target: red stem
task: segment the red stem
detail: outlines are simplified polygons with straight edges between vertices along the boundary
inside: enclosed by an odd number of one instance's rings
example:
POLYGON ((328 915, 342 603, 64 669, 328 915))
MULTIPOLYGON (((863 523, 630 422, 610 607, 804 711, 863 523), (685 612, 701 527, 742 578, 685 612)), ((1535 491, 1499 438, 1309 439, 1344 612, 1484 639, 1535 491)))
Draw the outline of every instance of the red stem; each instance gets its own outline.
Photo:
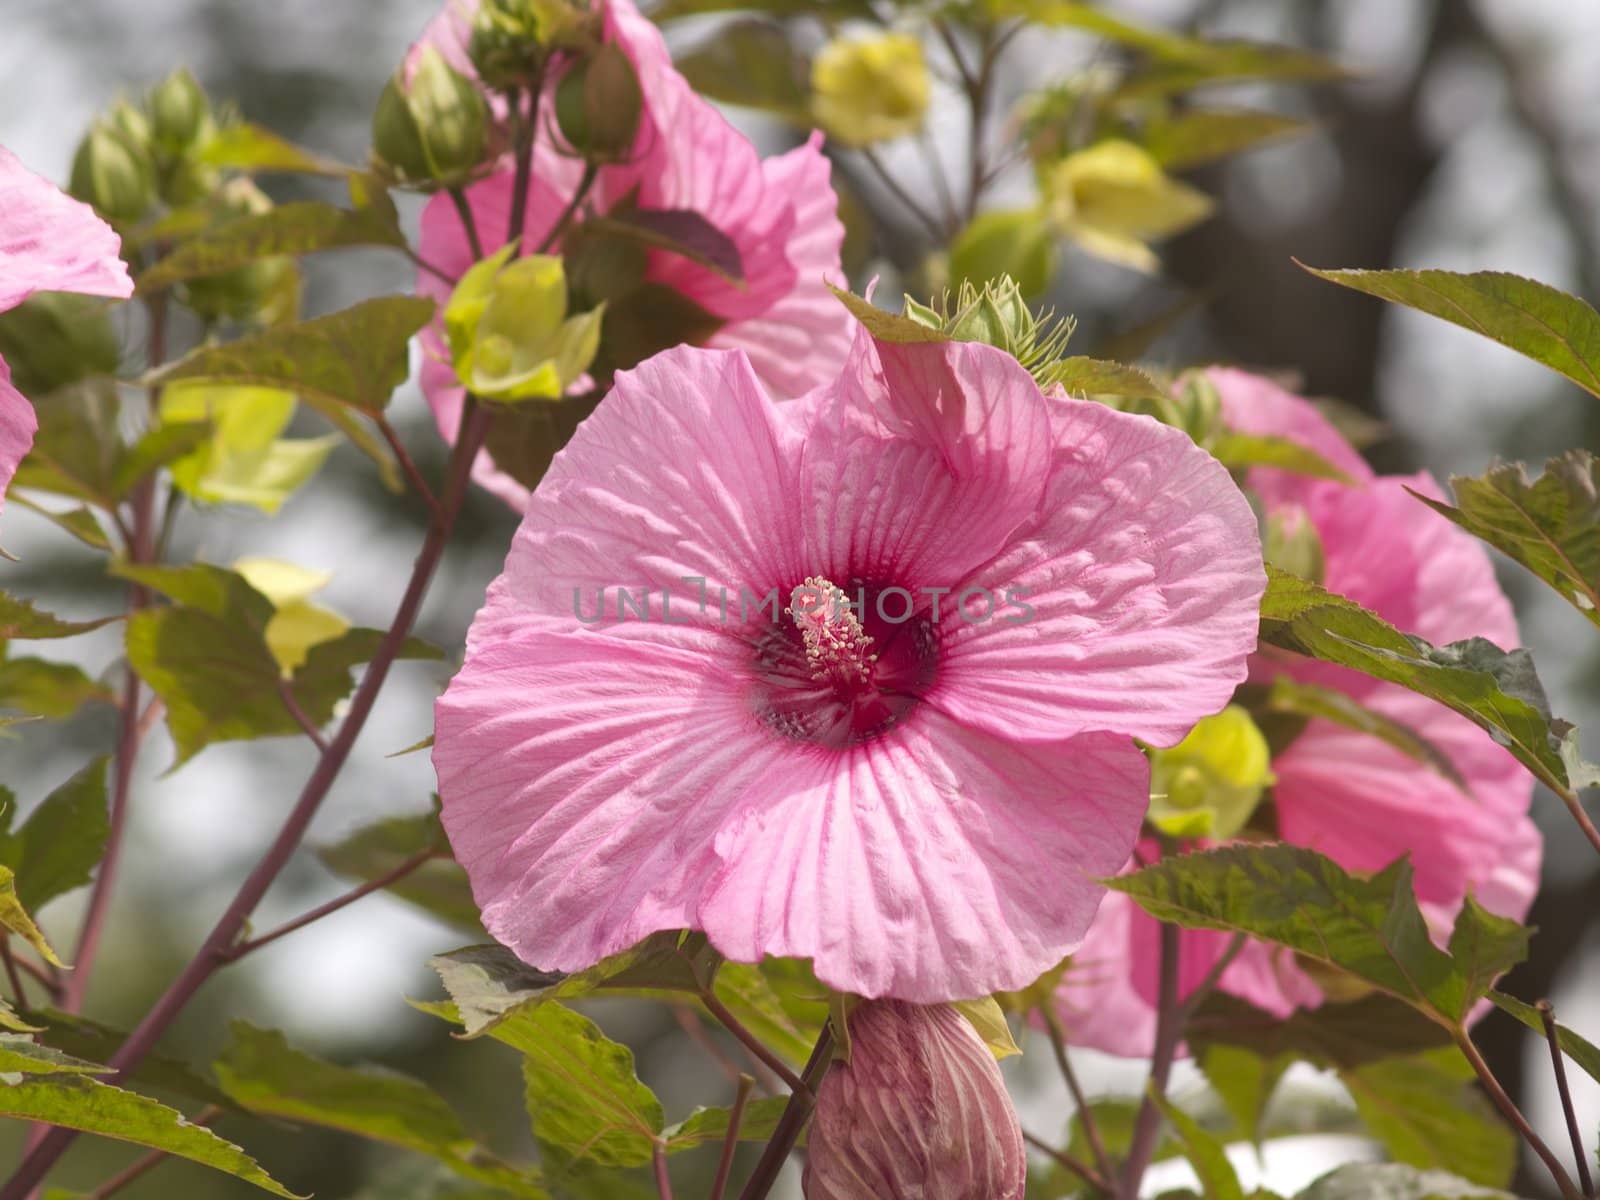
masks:
POLYGON ((1161 1125, 1161 1113, 1155 1101, 1155 1096, 1164 1096, 1182 1034, 1185 1013, 1179 995, 1180 928, 1163 922, 1160 927, 1160 948, 1157 1021, 1149 1086, 1136 1118, 1134 1131, 1122 1174, 1120 1195, 1127 1200, 1137 1200, 1143 1176, 1154 1154, 1161 1125))

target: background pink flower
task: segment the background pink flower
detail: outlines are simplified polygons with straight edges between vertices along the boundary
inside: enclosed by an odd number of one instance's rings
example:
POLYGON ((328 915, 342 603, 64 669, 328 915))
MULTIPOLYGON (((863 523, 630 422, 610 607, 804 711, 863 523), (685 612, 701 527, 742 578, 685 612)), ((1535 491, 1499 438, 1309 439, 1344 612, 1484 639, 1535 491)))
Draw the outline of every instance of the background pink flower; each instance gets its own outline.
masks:
POLYGON ((579 969, 660 929, 702 927, 722 953, 744 962, 775 954, 813 958, 818 977, 843 991, 931 1002, 1026 985, 1078 943, 1104 890, 1091 880, 1123 865, 1148 802, 1148 765, 1130 738, 1168 745, 1224 701, 1243 676, 1263 580, 1253 514, 1224 470, 1178 431, 1088 402, 1047 399, 1013 358, 982 344, 882 346, 861 334, 839 382, 795 405, 771 406, 743 353, 680 347, 623 374, 534 491, 506 562, 469 634, 467 661, 438 705, 435 752, 446 825, 491 932, 538 967, 579 969), (863 615, 740 611, 739 595, 783 597, 805 582, 863 594, 863 615), (980 622, 982 596, 955 603, 967 587, 1025 591, 1025 605, 980 622), (654 595, 653 620, 621 619, 617 586, 654 595))
MULTIPOLYGON (((90 207, 63 194, 55 185, 26 169, 11 152, 0 146, 0 312, 13 308, 38 291, 69 291, 123 298, 131 294, 134 287, 120 255, 120 238, 90 207)), ((9 367, 0 358, 0 506, 16 468, 31 446, 38 423, 31 404, 11 385, 9 367)))
MULTIPOLYGON (((1321 852, 1351 871, 1371 872, 1409 854, 1420 904, 1436 934, 1446 934, 1469 891, 1493 913, 1522 919, 1537 888, 1542 839, 1528 816, 1533 780, 1504 749, 1470 721, 1404 688, 1348 670, 1265 651, 1251 659, 1251 682, 1266 682, 1278 674, 1343 691, 1371 709, 1400 722, 1447 756, 1467 785, 1466 793, 1442 773, 1371 736, 1316 719, 1273 761, 1275 819, 1282 840, 1321 852)), ((1211 370, 1230 427, 1292 439, 1315 450, 1360 482, 1354 487, 1279 471, 1253 471, 1248 484, 1264 496, 1269 512, 1303 511, 1322 540, 1327 588, 1358 601, 1400 628, 1438 644, 1483 635, 1505 650, 1519 644, 1515 619, 1482 545, 1418 502, 1406 489, 1442 496, 1431 476, 1376 477, 1311 404, 1258 377, 1231 370, 1211 370)), ((1125 896, 1113 895, 1103 907, 1059 993, 1062 1016, 1074 1041, 1117 1054, 1140 1055, 1150 1052, 1156 999, 1157 924, 1125 896)), ((1252 943, 1221 977, 1220 988, 1278 1016, 1321 1002, 1321 991, 1280 949, 1252 943)), ((1195 985, 1230 940, 1226 934, 1185 930, 1180 959, 1184 989, 1195 985)))
MULTIPOLYGON (((840 277, 840 250, 844 234, 819 133, 786 154, 763 160, 753 145, 675 70, 659 30, 627 0, 604 0, 605 36, 624 49, 639 78, 644 105, 633 154, 627 162, 600 168, 589 203, 602 214, 631 196, 639 208, 689 210, 704 218, 738 248, 744 278, 736 283, 680 254, 650 250, 645 282, 669 287, 723 322, 705 344, 746 350, 762 382, 779 398, 796 397, 836 376, 850 343, 849 315, 824 286, 825 277, 840 277)), ((580 181, 581 163, 543 136, 535 149, 534 181, 523 232, 525 250, 541 247, 580 181)), ((422 217, 420 255, 456 279, 472 264, 472 254, 450 198, 438 194, 427 204, 422 217)), ((455 437, 463 393, 444 357, 442 336, 433 328, 422 338, 427 361, 420 380, 446 438, 455 437)), ((486 252, 503 245, 510 213, 512 171, 506 166, 466 191, 486 252)), ((486 451, 474 472, 480 483, 520 508, 528 489, 494 466, 486 451)), ((418 292, 444 299, 450 288, 429 272, 419 274, 418 292)), ((435 20, 446 35, 457 31, 466 9, 458 5, 435 20)))

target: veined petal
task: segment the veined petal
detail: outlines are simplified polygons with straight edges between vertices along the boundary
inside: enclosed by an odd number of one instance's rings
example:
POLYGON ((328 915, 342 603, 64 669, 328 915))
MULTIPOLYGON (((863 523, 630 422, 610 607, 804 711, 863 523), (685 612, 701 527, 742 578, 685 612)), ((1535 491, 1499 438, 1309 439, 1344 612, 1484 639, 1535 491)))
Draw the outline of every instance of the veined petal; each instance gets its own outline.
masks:
POLYGON ((786 764, 787 775, 745 795, 715 841, 720 868, 700 901, 699 922, 723 954, 748 962, 766 955, 810 957, 819 980, 852 994, 931 1002, 1026 986, 1078 945, 1105 890, 1094 881, 1126 862, 1147 800, 1149 766, 1127 739, 1096 734, 1048 746, 1021 747, 944 719, 930 710, 883 738, 838 754, 819 753, 786 764))
POLYGON ((64 194, 55 185, 27 169, 11 152, 0 146, 0 311, 8 310, 38 291, 66 291, 121 298, 131 295, 134 285, 120 256, 120 237, 87 205, 64 194))
POLYGON ((1055 456, 1037 519, 1015 533, 1005 550, 959 585, 1019 591, 1034 613, 1011 612, 974 622, 953 607, 941 619, 942 672, 929 701, 955 717, 999 734, 1030 740, 1060 738, 1091 730, 1117 731, 1163 747, 1176 744, 1200 718, 1220 710, 1245 674, 1245 657, 1256 643, 1259 599, 1265 584, 1255 515, 1223 467, 1179 431, 1087 401, 1055 401, 1055 456))
MULTIPOLYGON (((1374 479, 1372 468, 1311 402, 1293 394, 1267 378, 1234 368, 1212 367, 1205 372, 1218 391, 1226 424, 1238 433, 1286 439, 1311 450, 1359 483, 1374 479)), ((1308 477, 1270 468, 1260 468, 1250 471, 1250 484, 1272 499, 1293 500, 1310 481, 1308 477)))
POLYGON ((4 359, 0 357, 0 510, 3 510, 5 493, 20 463, 31 447, 37 428, 37 420, 32 404, 10 383, 10 371, 4 359))

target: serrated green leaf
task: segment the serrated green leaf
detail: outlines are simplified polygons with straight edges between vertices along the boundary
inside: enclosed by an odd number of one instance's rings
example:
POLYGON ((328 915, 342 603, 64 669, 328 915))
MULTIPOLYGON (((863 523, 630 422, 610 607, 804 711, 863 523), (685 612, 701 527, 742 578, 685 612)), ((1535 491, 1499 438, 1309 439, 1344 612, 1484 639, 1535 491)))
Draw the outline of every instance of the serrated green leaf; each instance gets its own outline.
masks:
POLYGON ((1517 1161, 1517 1140, 1474 1085, 1474 1072, 1458 1050, 1451 1047, 1404 1059, 1383 1060, 1341 1072, 1340 1077, 1351 1094, 1367 1128, 1396 1161, 1415 1167, 1448 1169, 1471 1182, 1489 1186, 1502 1186, 1510 1179, 1517 1161))
POLYGON ((0 937, 6 936, 4 930, 16 934, 31 946, 50 964, 60 967, 65 966, 55 953, 21 901, 17 893, 14 874, 10 867, 0 865, 0 937))
MULTIPOLYGON (((1600 1084, 1600 1048, 1565 1026, 1557 1025, 1557 1041, 1565 1055, 1600 1084)), ((1490 991, 1489 998, 1498 1008, 1530 1029, 1544 1036, 1544 1024, 1536 1008, 1502 992, 1490 991)))
POLYGON ((1348 484, 1354 484, 1349 476, 1322 456, 1300 444, 1285 438, 1235 433, 1225 433, 1209 441, 1206 448, 1225 466, 1232 470, 1246 470, 1256 467, 1272 467, 1311 477, 1329 479, 1348 484))
POLYGON ((526 1171, 494 1159, 466 1130, 445 1100, 419 1081, 381 1067, 340 1067, 292 1048, 280 1032, 259 1030, 239 1020, 230 1024, 230 1041, 214 1068, 223 1089, 238 1105, 261 1115, 338 1130, 424 1154, 447 1164, 457 1173, 492 1185, 515 1189, 529 1178, 526 1171))
POLYGON ((70 621, 40 611, 29 601, 0 591, 0 640, 60 638, 74 636, 103 626, 118 618, 108 617, 87 621, 70 621))
POLYGON ((51 900, 89 882, 103 854, 109 833, 106 782, 107 758, 101 757, 92 761, 40 803, 17 829, 0 832, 0 864, 13 872, 17 898, 27 910, 36 911, 51 900))
POLYGON ((205 563, 195 563, 179 566, 147 565, 119 562, 110 568, 112 574, 142 585, 165 596, 176 604, 257 631, 263 631, 274 613, 272 603, 237 572, 205 563))
POLYGON ((31 716, 59 720, 69 718, 87 704, 95 702, 115 702, 111 690, 92 679, 76 665, 29 657, 0 659, 0 708, 9 709, 31 716))
MULTIPOLYGON (((732 1112, 727 1108, 697 1108, 688 1118, 662 1131, 666 1153, 673 1154, 707 1144, 721 1144, 725 1142, 732 1112)), ((738 1137, 740 1142, 764 1142, 770 1139, 788 1103, 788 1097, 777 1096, 752 1099, 742 1113, 738 1137)))
POLYGON ((656 1143, 664 1128, 664 1113, 654 1093, 636 1077, 632 1050, 606 1037, 593 1021, 554 1002, 522 1007, 491 1030, 493 1036, 523 1053, 526 1100, 536 1138, 578 1157, 617 1167, 642 1166, 652 1161, 656 1143))
POLYGON ((1488 912, 1469 894, 1456 920, 1448 946, 1449 952, 1463 978, 1466 994, 1475 999, 1488 995, 1496 979, 1527 958, 1532 930, 1514 920, 1488 912))
POLYGON ((70 1056, 48 1046, 37 1043, 31 1038, 22 1034, 0 1034, 0 1075, 17 1074, 28 1076, 66 1073, 77 1074, 112 1074, 112 1068, 70 1056))
POLYGON ((0 997, 0 1028, 21 1033, 36 1033, 42 1031, 42 1027, 29 1024, 19 1016, 8 1001, 0 997))
POLYGON ((1139 368, 1108 360, 1081 356, 1068 356, 1055 364, 1041 377, 1041 386, 1061 385, 1070 394, 1076 396, 1106 396, 1127 397, 1161 403, 1170 403, 1170 396, 1148 375, 1139 368))
POLYGON ((1197 1064, 1241 1132, 1247 1135, 1253 1144, 1260 1146, 1266 1109, 1275 1089, 1293 1059, 1287 1054, 1266 1057, 1241 1047, 1213 1041, 1195 1054, 1197 1064))
POLYGON ((102 508, 114 507, 116 499, 112 479, 123 448, 119 435, 120 403, 116 380, 100 375, 34 400, 39 425, 31 448, 13 477, 13 488, 30 488, 79 499, 102 508))
POLYGON ((1411 307, 1473 331, 1532 358, 1600 398, 1600 313, 1582 300, 1539 282, 1503 272, 1456 273, 1438 270, 1322 270, 1306 267, 1311 274, 1357 291, 1411 307))
POLYGON ((782 24, 753 16, 731 20, 718 28, 715 36, 705 39, 692 50, 675 58, 676 68, 699 94, 723 103, 754 108, 773 113, 805 128, 811 125, 805 65, 789 42, 782 24))
POLYGON ((88 508, 82 506, 65 510, 50 509, 24 496, 14 494, 7 497, 8 502, 28 508, 78 540, 96 550, 107 551, 111 550, 111 543, 99 521, 88 508))
POLYGON ((333 176, 350 174, 351 168, 296 146, 267 129, 254 123, 240 121, 226 124, 198 149, 199 160, 208 165, 248 172, 275 172, 306 173, 333 176))
POLYGON ((450 856, 450 848, 435 810, 424 815, 391 818, 358 830, 334 845, 319 847, 316 852, 325 865, 337 873, 368 881, 380 878, 423 851, 435 851, 438 855, 385 889, 450 924, 472 931, 482 932, 479 916, 465 872, 450 856))
POLYGON ((1214 1046, 1230 1046, 1245 1049, 1267 1061, 1286 1058, 1303 1059, 1328 1068, 1355 1067, 1386 1058, 1408 1055, 1450 1045, 1450 1033, 1411 1006, 1378 992, 1347 1002, 1328 1001, 1313 1010, 1302 1009, 1280 1019, 1226 993, 1215 992, 1206 999, 1188 1023, 1187 1040, 1203 1060, 1214 1046))
POLYGON ((894 344, 919 344, 948 342, 952 340, 949 336, 914 319, 878 308, 866 299, 827 283, 829 289, 875 339, 894 344))
MULTIPOLYGON (((48 1007, 26 1014, 32 1020, 36 1020, 53 1047, 85 1061, 102 1062, 111 1059, 127 1040, 128 1033, 83 1017, 48 1007)), ((159 1054, 150 1054, 123 1077, 123 1082, 147 1089, 155 1089, 180 1095, 197 1103, 235 1111, 237 1107, 201 1070, 181 1060, 159 1054)))
POLYGON ((294 256, 352 246, 404 247, 406 238, 384 211, 371 208, 347 210, 317 200, 282 204, 267 211, 236 218, 190 237, 140 275, 137 284, 142 294, 157 291, 184 280, 218 274, 270 257, 294 256))
POLYGON ((1413 893, 1411 865, 1403 858, 1371 877, 1357 878, 1314 851, 1282 844, 1257 844, 1166 857, 1150 867, 1107 881, 1112 888, 1130 894, 1150 915, 1191 928, 1211 928, 1243 933, 1285 946, 1310 959, 1343 970, 1404 1001, 1447 1027, 1455 1027, 1487 990, 1489 969, 1502 968, 1513 955, 1501 942, 1502 930, 1475 929, 1463 945, 1472 955, 1459 961, 1434 946, 1413 893))
POLYGON ((1368 610, 1309 581, 1268 566, 1268 587, 1262 601, 1261 641, 1402 685, 1449 707, 1476 722, 1541 780, 1560 791, 1570 784, 1560 748, 1561 743, 1530 656, 1523 650, 1504 651, 1480 637, 1437 647, 1404 634, 1368 610))
POLYGON ((1508 1193, 1482 1188, 1444 1171, 1422 1170, 1406 1165, 1361 1163, 1342 1166, 1323 1176, 1297 1195, 1295 1200, 1470 1200, 1516 1200, 1508 1193))
POLYGON ((1172 1124, 1184 1148, 1185 1156, 1193 1167, 1201 1184, 1205 1200, 1245 1200, 1244 1191, 1220 1141, 1209 1133, 1191 1116, 1179 1108, 1159 1092, 1152 1088, 1151 1094, 1167 1121, 1172 1124))
POLYGON ((1490 544, 1546 582, 1596 625, 1600 625, 1600 464, 1586 451, 1572 451, 1547 461, 1542 476, 1530 483, 1522 463, 1497 466, 1480 476, 1454 476, 1450 482, 1457 502, 1455 507, 1418 495, 1419 499, 1470 533, 1490 544))
POLYGON ((152 373, 146 381, 157 386, 184 379, 281 388, 296 392, 309 403, 318 401, 347 406, 369 415, 381 412, 408 372, 407 343, 433 316, 434 302, 421 297, 389 296, 365 300, 339 312, 272 329, 229 343, 199 348, 177 362, 152 373))
POLYGON ((1267 111, 1217 109, 1197 109, 1179 113, 1157 122, 1145 129, 1142 141, 1149 153, 1168 170, 1182 170, 1228 157, 1243 151, 1309 132, 1316 127, 1313 123, 1267 111))
POLYGON ((0 1087, 0 1116, 44 1122, 144 1146, 219 1170, 281 1197, 295 1198, 242 1150, 203 1127, 188 1122, 182 1114, 147 1097, 93 1079, 85 1075, 63 1073, 0 1087))
MULTIPOLYGON (((336 637, 309 647, 303 663, 294 671, 291 687, 302 709, 319 725, 327 723, 332 717, 335 706, 354 689, 353 669, 375 657, 386 636, 384 631, 366 628, 352 628, 336 637)), ((394 657, 400 661, 439 661, 445 656, 440 649, 417 637, 406 637, 394 657)))

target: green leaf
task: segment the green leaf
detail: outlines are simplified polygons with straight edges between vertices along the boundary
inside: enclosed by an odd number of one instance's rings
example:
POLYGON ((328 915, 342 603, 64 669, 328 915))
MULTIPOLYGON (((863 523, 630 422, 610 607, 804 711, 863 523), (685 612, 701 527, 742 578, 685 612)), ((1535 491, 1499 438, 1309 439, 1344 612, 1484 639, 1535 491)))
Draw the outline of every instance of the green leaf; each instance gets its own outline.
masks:
POLYGON ((1144 131, 1143 140, 1146 149, 1168 170, 1182 170, 1218 160, 1258 146, 1309 132, 1316 127, 1313 123, 1264 111, 1217 109, 1196 109, 1174 115, 1151 125, 1144 131))
POLYGON ((92 679, 75 665, 30 657, 0 659, 0 708, 15 710, 26 715, 59 720, 69 718, 87 704, 94 702, 115 702, 111 690, 92 679))
POLYGON ((1070 394, 1077 396, 1107 396, 1128 397, 1166 404, 1172 398, 1139 368, 1112 361, 1081 356, 1069 356, 1054 364, 1041 379, 1041 386, 1061 385, 1070 394))
POLYGON ((432 850, 438 855, 385 889, 448 923, 470 931, 482 932, 479 916, 465 871, 450 857, 450 848, 436 810, 422 815, 391 818, 358 830, 336 844, 317 848, 317 855, 330 870, 365 881, 379 879, 419 853, 432 850))
POLYGON ((0 1077, 10 1074, 29 1076, 66 1073, 79 1074, 102 1074, 113 1073, 111 1068, 76 1058, 35 1042, 30 1037, 20 1034, 0 1034, 0 1077))
POLYGON ((17 898, 26 909, 34 912, 56 897, 88 883, 103 854, 109 834, 106 781, 107 758, 96 758, 53 792, 33 810, 18 829, 0 831, 0 865, 13 871, 17 898))
MULTIPOLYGON (((1557 1025, 1557 1041, 1562 1051, 1594 1080, 1600 1083, 1600 1048, 1565 1026, 1557 1025)), ((1488 998, 1501 1010, 1544 1037, 1544 1025, 1537 1009, 1507 994, 1497 991, 1491 991, 1488 998)))
POLYGON ((1418 495, 1422 501, 1470 533, 1492 545, 1548 583, 1596 625, 1600 625, 1600 464, 1586 451, 1572 451, 1547 461, 1540 479, 1530 483, 1522 463, 1497 466, 1480 476, 1454 476, 1451 481, 1456 507, 1418 495))
POLYGON ((1402 723, 1365 706, 1339 690, 1298 682, 1287 676, 1280 676, 1273 681, 1261 701, 1263 712, 1308 719, 1322 719, 1373 737, 1430 767, 1464 791, 1469 791, 1469 786, 1451 759, 1441 750, 1402 723))
POLYGON ((573 974, 539 971, 521 962, 508 948, 493 944, 468 947, 431 958, 429 964, 438 974, 457 1009, 468 1037, 480 1036, 513 1015, 552 1000, 574 998, 598 991, 623 992, 699 992, 709 985, 720 961, 703 934, 666 931, 652 935, 628 951, 609 957, 590 969, 573 974))
POLYGON ((495 1160, 466 1130, 445 1100, 419 1081, 386 1069, 374 1067, 351 1068, 329 1063, 292 1048, 280 1032, 259 1030, 239 1020, 230 1024, 230 1042, 215 1067, 222 1089, 239 1105, 260 1115, 330 1128, 420 1153, 445 1163, 458 1173, 497 1186, 516 1188, 524 1181, 526 1171, 495 1160))
MULTIPOLYGON (((80 1059, 95 1062, 109 1061, 129 1038, 127 1033, 80 1016, 68 1014, 52 1007, 26 1014, 46 1028, 48 1040, 53 1047, 80 1059)), ((236 1106, 202 1071, 181 1060, 157 1054, 147 1056, 124 1076, 124 1081, 146 1089, 156 1089, 182 1096, 197 1103, 235 1110, 236 1106)))
POLYGON ((671 288, 659 283, 646 283, 606 304, 603 320, 601 345, 596 362, 596 370, 601 374, 627 369, 664 349, 681 344, 704 345, 725 321, 671 288))
POLYGON ((742 259, 737 244, 698 212, 687 209, 640 209, 624 207, 584 222, 583 228, 589 233, 618 237, 646 248, 668 252, 688 259, 715 272, 727 280, 740 283, 744 277, 742 259))
POLYGON ((351 169, 296 146, 263 127, 249 122, 236 122, 223 126, 199 148, 199 160, 207 165, 249 172, 287 172, 336 176, 348 174, 351 169))
POLYGON ((664 1115, 659 1100, 635 1075, 633 1052, 627 1046, 610 1040, 587 1018, 554 1002, 523 1008, 493 1029, 493 1036, 523 1052, 527 1104, 536 1137, 578 1157, 617 1167, 642 1166, 652 1161, 655 1146, 664 1128, 664 1115))
POLYGON ((1402 685, 1448 706, 1485 729, 1539 779, 1559 791, 1570 784, 1559 746, 1567 728, 1553 723, 1530 656, 1523 649, 1506 652, 1480 637, 1437 647, 1404 634, 1364 608, 1309 581, 1268 566, 1268 588, 1262 600, 1261 641, 1402 685))
POLYGON ((50 964, 60 967, 66 966, 57 956, 23 905, 17 893, 13 869, 7 866, 0 866, 0 937, 6 936, 6 931, 17 935, 30 945, 50 964))
POLYGON ((99 521, 88 508, 80 506, 76 508, 64 510, 52 510, 22 495, 13 494, 7 497, 7 501, 28 508, 91 548, 108 552, 112 546, 99 521))
MULTIPOLYGON (((291 688, 301 708, 320 726, 331 720, 335 706, 354 689, 353 669, 375 658, 386 635, 384 631, 366 628, 352 628, 334 638, 310 646, 301 665, 294 671, 291 688)), ((407 637, 402 642, 395 656, 399 661, 439 661, 445 656, 440 649, 419 638, 407 637)))
POLYGON ((1408 1058, 1382 1060, 1340 1073, 1366 1126, 1396 1161, 1416 1167, 1447 1168, 1473 1183, 1499 1187, 1509 1181, 1517 1162, 1517 1140, 1475 1086, 1473 1070, 1457 1049, 1451 1047, 1408 1058))
POLYGON ((957 287, 966 280, 979 288, 1004 276, 1011 276, 1025 296, 1037 296, 1048 288, 1056 263, 1056 237, 1040 209, 1034 208, 992 210, 978 215, 957 237, 951 247, 949 268, 952 285, 957 287))
POLYGON ((141 294, 158 291, 184 280, 223 273, 269 257, 294 256, 350 246, 404 247, 406 238, 383 211, 372 208, 346 210, 317 200, 284 204, 264 212, 235 218, 186 240, 140 275, 137 281, 141 294))
POLYGON ((1464 980, 1466 994, 1474 1000, 1489 995, 1496 979, 1527 958, 1531 930, 1514 920, 1488 912, 1469 894, 1456 919, 1448 947, 1449 952, 1464 980))
POLYGON ((1273 467, 1312 477, 1330 479, 1349 484, 1355 481, 1322 456, 1289 439, 1236 433, 1225 433, 1209 441, 1207 448, 1229 470, 1244 470, 1256 467, 1273 467))
POLYGON ((1458 961, 1434 946, 1414 896, 1411 865, 1403 858, 1371 877, 1357 878, 1314 851, 1282 844, 1257 844, 1167 857, 1148 868, 1107 881, 1109 886, 1129 894, 1152 916, 1190 928, 1211 928, 1244 933, 1285 946, 1308 958, 1345 971, 1401 999, 1451 1029, 1487 991, 1489 967, 1512 957, 1498 938, 1478 929, 1466 940, 1473 956, 1458 961))
POLYGON ((40 1121, 140 1145, 217 1169, 281 1197, 294 1195, 273 1179, 244 1151, 203 1127, 188 1122, 182 1114, 147 1097, 93 1079, 83 1074, 61 1073, 0 1087, 0 1115, 22 1120, 40 1121))
POLYGON ((1151 1094, 1164 1116, 1174 1127, 1184 1147, 1185 1155, 1199 1178, 1206 1200, 1245 1200, 1244 1191, 1220 1141, 1203 1129, 1197 1121, 1152 1087, 1151 1094))
POLYGON ((658 22, 680 17, 738 10, 753 10, 767 12, 783 17, 819 15, 839 19, 853 17, 875 22, 880 19, 869 0, 666 0, 651 10, 651 18, 658 22))
MULTIPOLYGON (((495 466, 531 490, 538 485, 554 456, 570 440, 578 425, 596 408, 598 397, 585 401, 569 399, 559 404, 521 404, 510 407, 491 406, 485 445, 495 466)), ((615 308, 607 308, 607 318, 615 312, 615 308)))
POLYGON ((958 1001, 953 1004, 967 1019, 997 1059, 1002 1059, 1023 1053, 1015 1041, 1001 1005, 991 996, 976 1000, 958 1001))
POLYGON ((31 1025, 19 1017, 8 1001, 0 997, 0 1028, 21 1033, 34 1033, 42 1031, 42 1027, 31 1025))
POLYGON ((195 563, 179 566, 143 565, 121 562, 111 567, 111 573, 160 593, 177 604, 223 620, 237 623, 251 630, 264 630, 274 613, 272 603, 236 572, 204 563, 195 563))
POLYGON ((433 316, 433 301, 421 297, 387 296, 367 300, 339 312, 262 332, 230 343, 201 347, 175 363, 152 373, 146 381, 161 386, 181 379, 281 388, 295 392, 311 404, 345 405, 372 416, 381 412, 408 372, 407 343, 433 316))
POLYGON ((193 452, 207 441, 211 433, 209 426, 201 421, 158 426, 146 432, 119 459, 113 471, 111 483, 113 495, 119 498, 126 495, 145 478, 163 467, 169 466, 193 452))
POLYGON ((1595 395, 1600 397, 1600 313, 1582 300, 1537 281, 1501 272, 1456 273, 1438 270, 1323 270, 1305 267, 1313 275, 1374 296, 1423 311, 1492 339, 1550 368, 1595 395))
POLYGON ((1266 1110, 1275 1089, 1293 1059, 1286 1054, 1268 1058, 1238 1046, 1215 1041, 1194 1056, 1207 1081, 1223 1103, 1239 1130, 1246 1134, 1254 1145, 1260 1145, 1266 1110))
POLYGON ((751 1033, 792 1065, 798 1066, 807 1061, 828 1016, 828 989, 816 979, 807 960, 767 958, 758 964, 723 962, 717 969, 713 985, 716 997, 751 1033))
POLYGON ((1350 1002, 1328 1001, 1312 1011, 1303 1009, 1280 1019, 1226 993, 1215 992, 1205 1000, 1189 1022, 1187 1040, 1204 1062, 1214 1047, 1230 1046, 1248 1050, 1267 1062, 1286 1058, 1303 1059, 1328 1068, 1355 1067, 1387 1058, 1409 1055, 1451 1044, 1448 1031, 1410 1006, 1382 993, 1372 993, 1350 1002))
POLYGON ((117 499, 112 479, 123 448, 119 437, 120 404, 116 380, 101 375, 59 390, 34 402, 39 424, 32 446, 13 477, 13 488, 31 488, 85 501, 102 508, 113 508, 117 499))
MULTIPOLYGON (((720 1145, 725 1142, 732 1111, 727 1108, 697 1108, 686 1120, 662 1130, 666 1153, 672 1154, 707 1144, 720 1145)), ((787 1097, 776 1096, 752 1099, 742 1113, 738 1136, 740 1142, 763 1142, 770 1139, 788 1103, 787 1097)))
POLYGON ((714 36, 704 39, 695 49, 674 59, 678 70, 699 94, 723 103, 754 108, 774 113, 800 126, 810 127, 809 98, 803 63, 793 48, 782 25, 770 20, 750 17, 735 19, 719 26, 714 36))
POLYGON ((1442 1171, 1422 1170, 1400 1164, 1359 1163, 1342 1166, 1321 1177, 1294 1200, 1462 1200, 1484 1198, 1491 1200, 1515 1200, 1509 1193, 1481 1188, 1459 1177, 1442 1171))
POLYGON ((828 283, 828 288, 864 327, 878 340, 896 344, 919 344, 948 342, 953 340, 941 331, 908 317, 878 308, 869 301, 828 283))
POLYGON ((100 627, 118 618, 108 617, 87 621, 69 621, 37 610, 31 602, 0 591, 0 640, 60 638, 74 636, 100 627))

